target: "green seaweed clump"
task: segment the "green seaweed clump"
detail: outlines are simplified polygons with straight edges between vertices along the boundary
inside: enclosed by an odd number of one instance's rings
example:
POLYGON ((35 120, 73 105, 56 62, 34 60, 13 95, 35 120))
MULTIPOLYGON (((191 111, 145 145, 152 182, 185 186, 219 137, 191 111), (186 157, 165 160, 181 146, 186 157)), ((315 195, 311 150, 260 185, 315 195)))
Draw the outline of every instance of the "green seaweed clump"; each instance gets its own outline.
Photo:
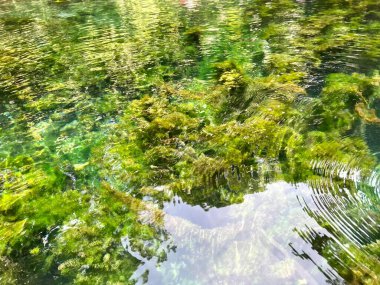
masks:
MULTIPOLYGON (((182 1, 167 0, 153 1, 45 1, 29 0, 25 1, 0 1, 0 284, 135 284, 135 272, 144 261, 156 260, 159 266, 175 248, 165 227, 164 205, 176 197, 188 204, 206 209, 242 203, 246 194, 264 191, 268 183, 281 181, 333 188, 344 189, 344 193, 332 192, 341 198, 347 192, 368 199, 370 206, 364 208, 373 220, 378 220, 378 179, 378 142, 370 142, 368 134, 371 127, 375 138, 379 120, 379 27, 378 0, 351 1, 336 0, 322 1, 265 0, 229 1, 182 1)), ((375 235, 359 246, 337 231, 324 219, 315 220, 337 237, 315 248, 349 284, 377 284, 379 273, 379 237, 375 235), (345 245, 345 250, 337 249, 337 241, 345 245)), ((363 213, 361 203, 344 209, 347 217, 360 217, 363 213)))

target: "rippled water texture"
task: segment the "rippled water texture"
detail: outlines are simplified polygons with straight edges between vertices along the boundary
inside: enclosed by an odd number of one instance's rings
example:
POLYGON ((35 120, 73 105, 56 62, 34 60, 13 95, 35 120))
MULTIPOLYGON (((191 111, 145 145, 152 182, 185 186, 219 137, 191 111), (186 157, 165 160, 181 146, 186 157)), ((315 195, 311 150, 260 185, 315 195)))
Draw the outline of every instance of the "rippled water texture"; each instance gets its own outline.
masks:
POLYGON ((380 284, 380 74, 380 6, 378 0, 271 0, 188 0, 93 0, 0 0, 0 284, 307 284, 380 284))
POLYGON ((191 206, 182 202, 179 198, 175 199, 176 203, 168 203, 165 208, 165 227, 170 234, 171 242, 176 248, 168 252, 167 259, 156 269, 156 259, 147 260, 134 274, 140 274, 148 269, 150 273, 148 284, 230 284, 235 282, 243 284, 278 284, 288 283, 325 284, 327 279, 338 283, 342 281, 337 273, 314 249, 307 239, 303 239, 299 233, 304 232, 306 236, 314 234, 326 239, 333 237, 330 233, 321 227, 304 212, 298 200, 307 198, 311 201, 311 190, 305 184, 291 185, 282 182, 269 184, 265 192, 246 195, 243 203, 219 208, 212 208, 207 211, 198 206, 191 206))

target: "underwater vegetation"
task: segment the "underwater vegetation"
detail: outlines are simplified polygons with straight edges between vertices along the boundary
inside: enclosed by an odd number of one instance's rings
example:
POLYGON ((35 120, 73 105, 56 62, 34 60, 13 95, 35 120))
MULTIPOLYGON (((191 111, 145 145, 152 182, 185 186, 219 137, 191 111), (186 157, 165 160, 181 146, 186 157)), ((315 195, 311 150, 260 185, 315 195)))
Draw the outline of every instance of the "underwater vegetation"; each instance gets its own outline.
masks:
MULTIPOLYGON (((140 272, 141 264, 153 263, 158 269, 176 249, 166 223, 176 229, 175 234, 186 236, 186 230, 202 231, 165 213, 164 206, 177 197, 186 204, 206 209, 221 208, 244 203, 246 194, 265 192, 267 183, 282 181, 292 184, 306 183, 321 196, 331 212, 324 216, 305 205, 305 210, 330 236, 299 231, 299 236, 310 244, 347 284, 378 284, 380 273, 380 203, 379 131, 380 125, 380 40, 377 35, 380 27, 380 6, 377 0, 346 1, 342 0, 315 1, 267 0, 195 1, 189 6, 173 0, 57 1, 29 1, 0 1, 0 284, 124 284, 149 283, 149 270, 140 272), (341 227, 332 217, 335 213, 346 218, 347 229, 341 227), (357 229, 348 223, 356 220, 357 229), (366 223, 359 222, 364 215, 366 223)), ((275 270, 290 279, 292 271, 285 265, 275 270)), ((180 245, 191 248, 195 242, 190 240, 180 245)), ((231 229, 224 227, 224 233, 230 238, 231 229)), ((306 259, 305 254, 296 252, 295 256, 306 259)), ((300 278, 295 284, 310 284, 300 278)), ((179 275, 175 267, 170 274, 179 275)))

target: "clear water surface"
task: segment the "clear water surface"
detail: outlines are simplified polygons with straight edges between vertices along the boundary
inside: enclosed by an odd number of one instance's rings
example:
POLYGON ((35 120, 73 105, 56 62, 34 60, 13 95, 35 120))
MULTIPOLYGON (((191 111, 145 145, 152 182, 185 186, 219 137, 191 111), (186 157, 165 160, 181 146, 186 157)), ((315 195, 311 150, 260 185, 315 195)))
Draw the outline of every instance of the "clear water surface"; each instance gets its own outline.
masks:
POLYGON ((86 0, 0 0, 0 284, 347 284, 380 284, 380 256, 380 89, 379 65, 380 53, 380 6, 377 0, 208 0, 112 0, 108 1, 86 0))

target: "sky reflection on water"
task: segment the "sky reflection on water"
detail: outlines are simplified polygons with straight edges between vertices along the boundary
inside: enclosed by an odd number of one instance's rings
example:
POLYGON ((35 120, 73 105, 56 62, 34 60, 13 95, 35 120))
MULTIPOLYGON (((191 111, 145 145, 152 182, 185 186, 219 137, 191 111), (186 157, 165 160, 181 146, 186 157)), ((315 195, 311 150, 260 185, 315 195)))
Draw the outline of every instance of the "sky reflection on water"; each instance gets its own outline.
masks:
POLYGON ((267 184, 266 191, 244 196, 244 202, 220 208, 211 208, 206 211, 199 206, 192 206, 181 201, 180 197, 175 197, 172 202, 165 204, 165 229, 170 234, 171 244, 176 249, 167 251, 167 259, 157 266, 157 259, 146 260, 135 273, 135 277, 149 270, 148 284, 230 284, 234 283, 241 284, 331 284, 332 280, 336 285, 343 282, 334 269, 329 266, 324 258, 314 249, 312 244, 300 237, 299 232, 310 232, 311 229, 321 237, 335 238, 303 210, 300 199, 311 199, 312 191, 307 184, 301 183, 294 185, 284 182, 267 184))

